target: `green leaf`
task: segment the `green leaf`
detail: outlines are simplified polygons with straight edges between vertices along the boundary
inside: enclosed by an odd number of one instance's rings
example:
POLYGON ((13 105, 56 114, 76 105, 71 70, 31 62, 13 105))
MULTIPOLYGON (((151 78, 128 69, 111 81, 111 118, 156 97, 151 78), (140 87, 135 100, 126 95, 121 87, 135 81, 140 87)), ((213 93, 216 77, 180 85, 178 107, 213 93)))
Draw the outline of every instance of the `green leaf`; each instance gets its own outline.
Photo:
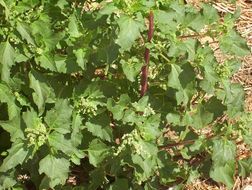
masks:
POLYGON ((121 60, 122 68, 124 73, 129 81, 133 82, 137 79, 136 78, 139 74, 143 65, 143 64, 139 59, 135 58, 132 58, 126 61, 124 60, 121 60))
POLYGON ((74 53, 77 59, 76 61, 79 67, 83 70, 87 69, 86 68, 87 60, 85 56, 86 56, 86 51, 83 49, 79 49, 75 51, 74 52, 74 53))
POLYGON ((102 167, 98 168, 97 168, 93 170, 90 174, 91 182, 88 187, 88 190, 97 190, 99 186, 103 184, 105 181, 105 172, 102 167))
POLYGON ((128 181, 127 179, 119 178, 117 179, 116 180, 116 181, 110 185, 109 190, 127 190, 129 189, 128 185, 128 181))
POLYGON ((74 14, 72 15, 67 19, 69 19, 68 30, 69 28, 68 32, 70 35, 70 37, 78 38, 79 37, 82 35, 80 31, 79 30, 78 21, 75 15, 74 14))
POLYGON ((96 168, 110 153, 110 148, 100 140, 98 139, 94 139, 90 144, 88 150, 88 155, 90 164, 94 165, 96 168))
POLYGON ((112 129, 110 125, 110 119, 107 114, 99 114, 99 115, 93 118, 85 124, 88 131, 92 133, 93 135, 109 142, 111 142, 113 139, 112 129))
POLYGON ((234 142, 226 140, 227 139, 219 139, 213 141, 213 151, 212 155, 213 165, 210 172, 210 177, 215 180, 215 181, 224 183, 227 187, 232 188, 234 183, 234 179, 233 179, 235 172, 235 163, 236 149, 236 145, 234 142))
POLYGON ((236 150, 236 146, 234 142, 223 139, 219 139, 221 140, 214 140, 212 159, 213 160, 215 165, 219 165, 217 166, 223 165, 227 162, 231 161, 235 161, 236 150))
POLYGON ((54 101, 54 95, 51 88, 49 87, 45 78, 39 73, 33 70, 29 73, 30 86, 34 91, 32 94, 33 99, 38 108, 39 114, 43 114, 45 108, 45 104, 48 103, 53 103, 54 101))
POLYGON ((236 31, 232 30, 229 32, 220 39, 220 49, 225 53, 237 56, 245 56, 249 54, 250 54, 249 48, 248 48, 246 40, 241 37, 236 31))
POLYGON ((4 160, 1 166, 0 167, 0 172, 6 172, 11 169, 15 168, 17 165, 22 164, 25 160, 29 153, 29 149, 28 151, 25 147, 25 144, 21 141, 16 141, 16 142, 12 144, 12 146, 8 151, 8 155, 4 160))
POLYGON ((149 141, 157 139, 161 134, 161 129, 159 129, 160 123, 160 115, 158 114, 150 116, 148 119, 145 120, 143 124, 138 126, 144 139, 147 141, 149 141))
POLYGON ((213 170, 210 171, 210 177, 217 182, 221 182, 225 184, 227 187, 231 189, 234 185, 234 181, 235 167, 235 163, 231 161, 231 163, 228 162, 223 165, 219 165, 214 167, 213 170))
POLYGON ((127 107, 127 106, 131 101, 128 95, 124 94, 123 93, 120 97, 120 99, 118 103, 116 103, 113 99, 109 98, 107 102, 107 106, 108 110, 112 112, 113 114, 114 119, 119 120, 123 118, 124 112, 124 111, 127 107))
POLYGON ((58 71, 58 67, 57 67, 54 59, 53 56, 48 53, 44 53, 40 56, 36 57, 36 62, 42 67, 51 71, 56 71, 56 72, 58 71))
POLYGON ((205 20, 207 20, 207 24, 210 24, 218 21, 219 19, 219 14, 216 8, 215 8, 210 4, 208 4, 204 3, 203 6, 203 15, 205 20))
POLYGON ((214 113, 208 112, 205 107, 206 106, 204 106, 200 104, 199 104, 197 108, 196 114, 192 115, 193 122, 192 124, 194 128, 199 129, 200 129, 207 126, 208 124, 212 122, 214 117, 214 113))
POLYGON ((11 140, 12 142, 16 142, 19 139, 23 139, 23 140, 25 139, 23 131, 21 128, 20 119, 20 117, 16 117, 11 120, 7 121, 0 121, 0 126, 6 131, 10 134, 11 140))
POLYGON ((1 79, 6 82, 9 82, 10 78, 10 70, 13 65, 15 65, 15 61, 14 63, 15 57, 15 51, 14 49, 8 41, 4 42, 3 41, 0 45, 0 65, 1 79))
POLYGON ((179 78, 179 76, 182 71, 182 69, 178 66, 179 65, 171 64, 171 71, 168 76, 168 86, 178 90, 181 89, 181 84, 179 78))
POLYGON ((64 185, 68 177, 70 163, 67 159, 63 158, 59 158, 55 157, 52 155, 48 155, 41 160, 40 159, 39 166, 39 172, 40 174, 44 173, 48 176, 50 180, 49 184, 51 188, 53 188, 57 185, 61 184, 64 185))
POLYGON ((17 29, 17 30, 23 39, 24 39, 29 43, 33 45, 35 45, 35 43, 32 37, 31 36, 29 26, 24 23, 18 22, 16 27, 17 29))
POLYGON ((117 20, 118 26, 119 24, 120 31, 118 35, 117 43, 120 45, 122 50, 127 50, 131 48, 137 38, 140 37, 140 31, 142 30, 143 24, 141 20, 141 22, 133 19, 133 18, 130 17, 125 15, 123 15, 117 20))
POLYGON ((14 186, 17 182, 15 179, 14 172, 15 171, 8 171, 8 173, 1 173, 0 178, 0 189, 8 189, 14 186))
POLYGON ((2 5, 4 7, 5 11, 4 10, 5 15, 5 19, 8 20, 10 14, 10 10, 6 4, 4 0, 0 0, 0 5, 2 5))
POLYGON ((249 159, 239 160, 238 163, 238 169, 239 175, 240 175, 245 178, 250 176, 252 169, 252 158, 247 158, 249 159))
POLYGON ((68 99, 58 99, 55 104, 55 107, 49 111, 47 113, 45 117, 45 121, 49 127, 50 128, 55 130, 60 133, 65 134, 70 132, 71 127, 71 123, 72 109, 69 104, 67 100, 68 99))
POLYGON ((7 103, 8 109, 8 119, 11 120, 15 117, 19 115, 19 109, 15 103, 15 97, 10 88, 5 85, 0 83, 0 102, 3 103, 7 103))
POLYGON ((82 123, 82 119, 80 115, 75 113, 75 111, 72 116, 73 118, 71 128, 72 126, 71 140, 74 146, 76 147, 80 145, 82 141, 83 136, 81 132, 82 129, 84 129, 84 125, 82 123))

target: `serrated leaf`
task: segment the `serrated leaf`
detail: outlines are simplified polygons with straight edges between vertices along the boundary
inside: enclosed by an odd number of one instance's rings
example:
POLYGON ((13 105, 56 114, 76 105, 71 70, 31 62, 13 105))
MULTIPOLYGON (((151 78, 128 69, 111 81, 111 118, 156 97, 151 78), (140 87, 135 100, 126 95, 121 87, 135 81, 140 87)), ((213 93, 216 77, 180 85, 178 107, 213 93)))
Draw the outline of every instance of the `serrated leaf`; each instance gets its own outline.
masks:
POLYGON ((213 168, 214 169, 210 171, 210 177, 217 182, 221 182, 224 183, 227 187, 231 189, 234 185, 234 181, 235 167, 235 163, 233 162, 229 163, 229 162, 223 165, 219 165, 213 168))
POLYGON ((58 69, 57 67, 54 59, 53 56, 48 53, 44 53, 40 56, 36 57, 36 62, 42 67, 51 71, 56 71, 57 73, 58 69))
POLYGON ((219 139, 221 140, 216 140, 212 143, 214 143, 213 148, 212 160, 214 161, 214 164, 219 166, 224 164, 230 161, 234 161, 235 160, 236 150, 236 146, 234 142, 223 139, 219 139))
POLYGON ((81 132, 82 129, 84 129, 84 125, 82 123, 82 119, 80 115, 75 113, 75 111, 72 116, 73 118, 71 128, 72 126, 71 140, 74 146, 76 147, 80 145, 82 141, 83 136, 81 132))
POLYGON ((161 120, 160 119, 160 115, 158 114, 150 116, 148 119, 146 119, 142 125, 139 125, 139 128, 142 133, 143 138, 147 141, 149 141, 157 139, 161 134, 161 129, 159 129, 159 125, 161 120))
POLYGON ((178 90, 181 89, 181 84, 179 78, 179 76, 182 71, 182 69, 178 66, 179 65, 171 64, 171 71, 168 76, 168 86, 178 90))
POLYGON ((250 54, 249 48, 248 47, 246 43, 246 40, 241 37, 236 31, 232 30, 229 32, 220 39, 220 49, 224 52, 232 55, 241 56, 245 56, 249 54, 250 54))
POLYGON ((181 123, 181 116, 179 114, 173 113, 168 113, 166 117, 167 122, 170 124, 176 125, 180 125, 181 123))
POLYGON ((88 155, 90 164, 94 165, 96 168, 110 153, 110 148, 100 140, 98 139, 94 139, 90 144, 88 150, 88 155))
POLYGON ((205 4, 207 3, 203 4, 203 15, 205 20, 207 20, 207 23, 210 24, 215 22, 219 20, 219 15, 217 9, 212 6, 211 4, 205 4))
POLYGON ((19 117, 16 117, 11 120, 7 121, 0 121, 0 126, 11 135, 10 136, 12 142, 16 142, 19 139, 25 139, 23 131, 21 128, 20 119, 19 117))
POLYGON ((25 23, 18 22, 16 27, 17 29, 17 30, 23 39, 24 39, 29 43, 33 45, 35 45, 35 43, 32 37, 31 36, 30 31, 28 27, 25 23))
POLYGON ((113 139, 112 128, 110 126, 110 120, 107 114, 99 114, 99 115, 93 118, 85 124, 88 131, 92 133, 93 135, 109 142, 111 142, 113 139))
POLYGON ((15 179, 14 172, 15 171, 8 171, 8 173, 2 173, 0 177, 0 189, 8 189, 14 186, 17 182, 15 179))
POLYGON ((40 118, 39 118, 37 114, 34 110, 30 110, 28 111, 23 113, 22 117, 25 124, 26 124, 26 128, 36 128, 38 124, 42 122, 40 118))
POLYGON ((39 173, 41 174, 43 173, 49 177, 50 181, 49 183, 51 188, 53 188, 57 185, 61 184, 64 185, 68 177, 70 163, 67 159, 63 158, 58 158, 51 155, 48 155, 41 160, 40 159, 39 166, 39 173))
POLYGON ((131 48, 131 47, 134 43, 136 39, 140 36, 140 32, 143 26, 143 23, 139 22, 128 16, 124 15, 117 20, 118 26, 119 24, 120 31, 118 35, 117 43, 120 45, 122 50, 127 50, 131 48))
POLYGON ((107 102, 107 106, 108 110, 112 112, 113 114, 114 119, 119 120, 123 118, 124 112, 124 111, 127 107, 127 106, 131 101, 128 95, 124 94, 123 93, 120 97, 120 98, 119 102, 116 103, 113 99, 109 98, 107 102))
POLYGON ((55 102, 55 107, 49 111, 47 113, 45 117, 45 121, 49 127, 50 128, 55 130, 60 133, 65 134, 70 132, 71 127, 71 123, 72 109, 69 104, 67 100, 68 99, 58 99, 56 103, 55 102))
POLYGON ((133 82, 137 79, 136 78, 139 74, 143 65, 143 64, 140 60, 136 59, 132 58, 134 59, 131 59, 127 61, 122 60, 121 62, 123 71, 129 81, 133 82))
POLYGON ((82 35, 79 31, 78 21, 75 15, 74 14, 72 15, 67 19, 69 19, 68 30, 69 28, 68 33, 69 33, 71 37, 77 38, 81 36, 82 35))
POLYGON ((128 181, 127 179, 119 178, 117 179, 116 180, 116 181, 110 185, 109 190, 126 190, 130 189, 128 187, 128 181))
POLYGON ((3 81, 8 82, 10 79, 10 70, 13 65, 15 65, 15 61, 14 63, 15 57, 15 51, 14 49, 8 41, 4 42, 3 41, 0 45, 0 62, 1 78, 3 81))
POLYGON ((102 167, 98 168, 97 168, 93 170, 90 174, 91 182, 88 187, 88 190, 97 190, 100 185, 102 185, 105 180, 105 172, 102 167))
POLYGON ((75 51, 74 52, 74 53, 76 57, 77 60, 76 61, 79 67, 83 70, 87 69, 86 68, 87 61, 86 57, 85 59, 86 53, 84 49, 79 49, 75 51))
POLYGON ((252 158, 248 158, 248 159, 239 160, 238 163, 238 171, 239 175, 245 178, 250 176, 250 175, 252 171, 252 158))
POLYGON ((29 73, 30 86, 34 91, 32 94, 33 99, 38 108, 39 112, 39 114, 42 114, 44 111, 46 102, 47 103, 52 103, 53 101, 54 95, 51 88, 48 85, 44 77, 39 73, 33 70, 29 73))
POLYGON ((5 85, 0 83, 0 102, 3 103, 7 103, 8 109, 8 119, 11 120, 18 115, 19 115, 19 109, 15 103, 15 97, 10 88, 5 85))
POLYGON ((8 20, 10 14, 10 10, 6 4, 4 0, 0 0, 0 5, 2 5, 4 7, 5 11, 4 10, 5 15, 5 19, 8 20))
POLYGON ((207 126, 207 125, 213 121, 214 115, 213 113, 208 112, 204 106, 200 104, 199 104, 196 112, 193 116, 192 114, 193 123, 194 124, 192 124, 194 128, 199 129, 200 129, 207 126))
POLYGON ((16 167, 17 165, 22 164, 25 160, 25 159, 29 153, 29 149, 28 151, 25 147, 25 144, 21 141, 17 141, 13 143, 11 148, 8 151, 8 155, 4 160, 1 166, 0 167, 0 172, 6 172, 11 169, 16 167))

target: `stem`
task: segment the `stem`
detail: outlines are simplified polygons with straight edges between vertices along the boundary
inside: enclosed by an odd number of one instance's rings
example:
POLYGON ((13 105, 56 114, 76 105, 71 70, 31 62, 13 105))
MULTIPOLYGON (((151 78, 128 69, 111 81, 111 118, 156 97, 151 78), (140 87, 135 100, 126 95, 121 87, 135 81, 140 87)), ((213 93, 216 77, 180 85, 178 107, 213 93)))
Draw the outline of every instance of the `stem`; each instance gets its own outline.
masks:
MULTIPOLYGON (((141 97, 144 96, 148 88, 148 67, 150 59, 150 50, 147 48, 145 48, 145 53, 144 55, 145 63, 142 68, 141 71, 141 91, 140 93, 141 97)), ((153 36, 154 30, 154 16, 152 11, 150 11, 149 16, 149 23, 148 38, 148 42, 150 42, 153 36)))

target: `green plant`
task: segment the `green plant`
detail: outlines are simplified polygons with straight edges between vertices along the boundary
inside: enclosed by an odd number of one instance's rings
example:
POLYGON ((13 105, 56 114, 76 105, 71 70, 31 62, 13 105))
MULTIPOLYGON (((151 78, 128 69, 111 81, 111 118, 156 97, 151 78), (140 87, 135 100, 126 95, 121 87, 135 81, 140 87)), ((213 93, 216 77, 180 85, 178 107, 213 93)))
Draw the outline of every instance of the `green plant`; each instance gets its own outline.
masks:
POLYGON ((240 63, 239 57, 249 53, 245 40, 240 37, 233 28, 237 15, 226 15, 222 24, 216 11, 210 4, 202 4, 201 11, 180 1, 128 0, 101 1, 33 0, 0 0, 0 41, 0 72, 1 76, 0 91, 0 125, 6 138, 5 146, 1 146, 0 189, 22 189, 27 187, 27 182, 17 179, 19 175, 26 174, 37 189, 162 189, 174 184, 181 187, 197 178, 210 176, 215 181, 225 183, 230 189, 234 183, 233 179, 237 163, 239 167, 238 174, 245 176, 251 171, 249 164, 251 160, 236 160, 236 139, 240 140, 251 146, 251 114, 244 113, 244 91, 240 84, 231 83, 230 76, 239 69, 240 63), (210 36, 220 42, 220 48, 224 53, 232 55, 222 65, 217 62, 208 43, 201 44, 195 36, 210 36), (80 179, 79 187, 68 185, 66 181, 76 166, 85 174, 80 179), (147 25, 149 14, 151 25, 147 25), (145 67, 141 75, 141 68, 146 63, 145 67), (151 32, 153 25, 155 32, 151 32))

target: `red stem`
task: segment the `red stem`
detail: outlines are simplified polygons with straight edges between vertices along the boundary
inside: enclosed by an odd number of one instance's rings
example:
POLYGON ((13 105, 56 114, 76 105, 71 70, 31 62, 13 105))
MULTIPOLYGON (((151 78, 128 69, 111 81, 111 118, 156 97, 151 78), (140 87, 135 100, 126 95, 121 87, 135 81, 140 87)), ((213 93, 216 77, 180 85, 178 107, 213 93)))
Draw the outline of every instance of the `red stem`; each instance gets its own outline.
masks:
MULTIPOLYGON (((145 48, 145 55, 144 53, 145 64, 143 66, 141 70, 141 97, 144 96, 148 88, 148 67, 150 59, 150 50, 147 48, 145 48)), ((148 38, 148 42, 150 42, 153 36, 154 30, 154 16, 152 11, 150 11, 149 16, 149 23, 148 38)))

